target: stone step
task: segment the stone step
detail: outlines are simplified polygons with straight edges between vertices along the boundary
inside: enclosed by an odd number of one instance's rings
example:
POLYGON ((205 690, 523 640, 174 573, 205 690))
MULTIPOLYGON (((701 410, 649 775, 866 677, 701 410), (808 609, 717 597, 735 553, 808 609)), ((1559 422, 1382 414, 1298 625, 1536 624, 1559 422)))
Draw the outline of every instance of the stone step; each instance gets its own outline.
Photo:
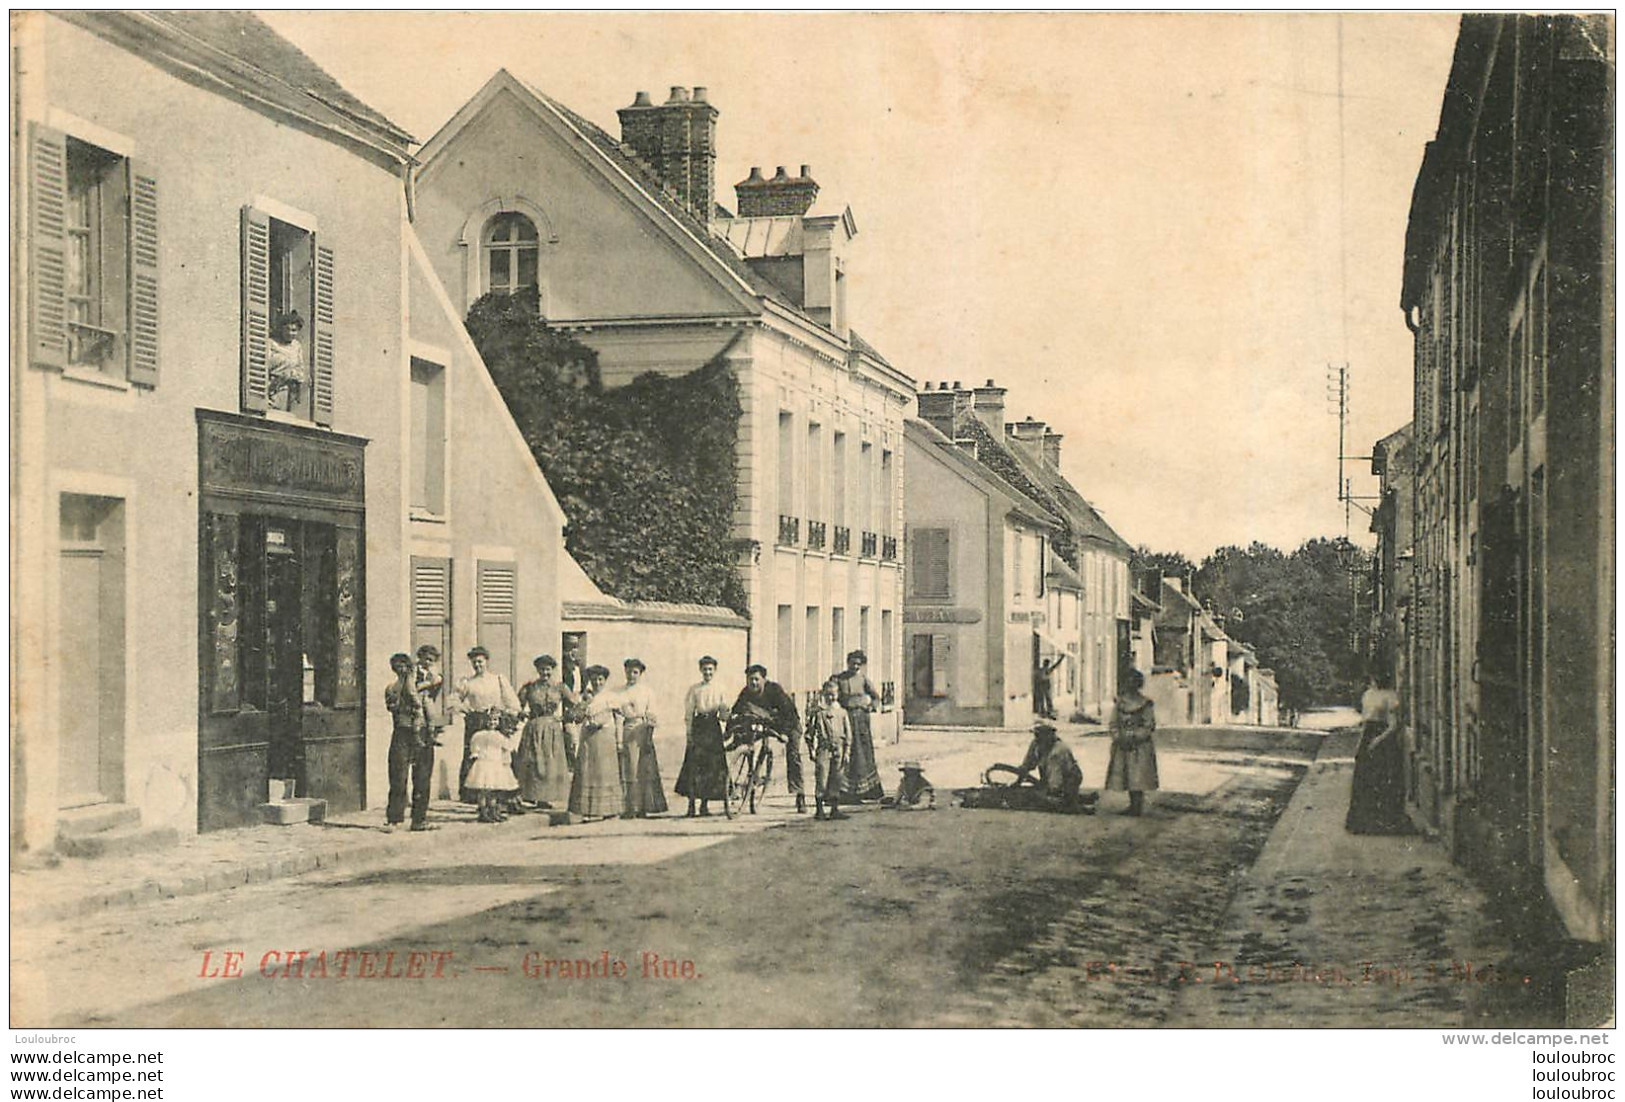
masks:
POLYGON ((319 823, 325 819, 327 803, 325 799, 302 797, 294 797, 272 801, 259 806, 263 822, 272 825, 295 825, 305 823, 319 823))
POLYGON ((128 825, 83 836, 59 836, 57 843, 58 851, 67 856, 86 858, 127 855, 150 852, 176 845, 179 840, 178 831, 172 827, 146 827, 128 825))
POLYGON ((77 838, 138 824, 140 820, 140 810, 134 806, 111 803, 103 803, 61 811, 57 824, 58 838, 72 837, 77 838))

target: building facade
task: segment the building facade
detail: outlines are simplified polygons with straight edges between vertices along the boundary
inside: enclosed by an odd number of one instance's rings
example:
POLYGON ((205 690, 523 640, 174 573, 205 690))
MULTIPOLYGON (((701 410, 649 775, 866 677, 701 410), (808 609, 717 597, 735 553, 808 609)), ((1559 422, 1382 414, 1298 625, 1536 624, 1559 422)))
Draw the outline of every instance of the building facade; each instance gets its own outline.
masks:
POLYGON ((1582 942, 1611 941, 1614 927, 1614 552, 1613 23, 1608 17, 1495 15, 1463 18, 1436 138, 1428 144, 1412 200, 1400 305, 1415 339, 1411 569, 1401 674, 1411 693, 1412 795, 1418 817, 1533 928, 1555 928, 1582 942))
MULTIPOLYGON (((788 688, 808 694, 856 648, 870 654, 870 675, 892 706, 903 668, 902 597, 903 422, 914 395, 912 383, 851 329, 845 282, 849 248, 857 226, 849 209, 815 210, 817 188, 808 171, 740 182, 737 214, 716 204, 714 169, 717 112, 702 89, 676 88, 662 105, 641 94, 620 113, 620 140, 503 70, 427 143, 415 181, 420 229, 433 262, 464 308, 488 291, 519 291, 532 296, 542 317, 595 349, 607 386, 650 372, 679 376, 722 356, 740 380, 742 409, 737 458, 738 495, 732 539, 749 606, 749 655, 788 688)), ((895 720, 881 716, 883 735, 895 720)))
POLYGON ((429 640, 449 651, 483 640, 513 655, 555 636, 562 516, 410 232, 403 181, 411 137, 347 93, 290 44, 246 13, 30 13, 13 24, 18 93, 13 270, 13 847, 48 848, 62 831, 109 828, 183 832, 254 822, 274 777, 342 812, 382 801, 391 724, 381 698, 390 653, 429 640), (527 507, 497 509, 497 494, 527 507))

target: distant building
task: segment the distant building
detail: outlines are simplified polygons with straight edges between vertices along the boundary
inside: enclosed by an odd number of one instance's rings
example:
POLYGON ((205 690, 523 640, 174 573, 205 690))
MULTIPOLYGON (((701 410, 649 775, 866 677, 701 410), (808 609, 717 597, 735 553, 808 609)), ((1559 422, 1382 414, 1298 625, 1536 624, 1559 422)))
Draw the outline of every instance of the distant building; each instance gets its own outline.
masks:
MULTIPOLYGON (((902 624, 903 420, 913 402, 913 383, 852 329, 847 291, 848 252, 858 227, 848 207, 817 208, 819 189, 808 168, 764 178, 758 171, 737 185, 738 213, 719 207, 715 183, 716 111, 703 88, 674 88, 663 104, 641 93, 619 113, 619 139, 507 72, 501 70, 425 145, 415 179, 419 230, 432 262, 463 311, 486 292, 520 293, 550 323, 596 349, 606 385, 621 385, 646 372, 683 375, 723 355, 741 382, 743 411, 737 456, 737 508, 732 529, 716 536, 732 542, 748 601, 750 655, 789 689, 810 694, 853 648, 870 654, 869 674, 891 706, 904 673, 902 624)), ((596 654, 599 628, 577 622, 596 654)))
POLYGON ((1412 198, 1400 303, 1415 338, 1414 525, 1403 671, 1411 693, 1414 799, 1419 818, 1521 918, 1524 931, 1554 930, 1585 943, 1612 943, 1615 927, 1615 349, 1614 23, 1610 16, 1464 16, 1435 139, 1429 142, 1412 198))

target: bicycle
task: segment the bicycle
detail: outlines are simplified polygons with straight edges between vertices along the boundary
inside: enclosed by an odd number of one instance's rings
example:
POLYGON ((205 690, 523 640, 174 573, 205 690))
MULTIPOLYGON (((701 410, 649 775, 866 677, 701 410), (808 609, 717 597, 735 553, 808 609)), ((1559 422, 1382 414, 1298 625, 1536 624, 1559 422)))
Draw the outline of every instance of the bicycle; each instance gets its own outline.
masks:
POLYGON ((784 736, 758 717, 736 716, 729 720, 727 741, 724 746, 725 753, 735 753, 729 767, 724 807, 726 816, 731 819, 736 811, 757 814, 773 772, 774 755, 771 740, 786 741, 784 736))

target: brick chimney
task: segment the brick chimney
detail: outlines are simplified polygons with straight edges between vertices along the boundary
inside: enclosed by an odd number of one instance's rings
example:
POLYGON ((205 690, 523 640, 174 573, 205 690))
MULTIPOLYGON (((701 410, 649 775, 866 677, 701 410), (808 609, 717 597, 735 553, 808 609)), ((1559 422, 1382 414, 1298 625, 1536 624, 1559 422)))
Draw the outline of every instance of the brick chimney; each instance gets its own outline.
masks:
POLYGON ((973 390, 973 411, 996 440, 1002 441, 1005 435, 1004 424, 1004 416, 1006 388, 996 386, 993 379, 988 379, 984 385, 973 390))
POLYGON ((773 179, 764 179, 759 167, 753 166, 747 179, 735 185, 739 217, 746 218, 784 216, 802 217, 810 210, 818 194, 819 186, 811 177, 809 165, 802 164, 798 176, 790 177, 784 166, 778 166, 773 179))
POLYGON ((934 391, 928 381, 917 396, 920 419, 930 424, 950 440, 956 440, 956 396, 945 381, 934 391))
POLYGON ((1024 420, 1007 425, 1005 430, 1008 440, 1019 446, 1035 461, 1042 461, 1044 452, 1044 439, 1047 433, 1047 426, 1044 422, 1035 420, 1028 415, 1024 420))
POLYGON ((719 113, 708 101, 706 88, 673 86, 665 104, 653 106, 647 92, 638 92, 632 105, 619 110, 623 143, 652 168, 662 184, 674 192, 679 202, 704 223, 710 220, 715 203, 716 121, 719 113))
POLYGON ((1060 448, 1063 438, 1063 434, 1052 432, 1046 432, 1042 439, 1042 452, 1045 463, 1058 470, 1060 457, 1060 448))

